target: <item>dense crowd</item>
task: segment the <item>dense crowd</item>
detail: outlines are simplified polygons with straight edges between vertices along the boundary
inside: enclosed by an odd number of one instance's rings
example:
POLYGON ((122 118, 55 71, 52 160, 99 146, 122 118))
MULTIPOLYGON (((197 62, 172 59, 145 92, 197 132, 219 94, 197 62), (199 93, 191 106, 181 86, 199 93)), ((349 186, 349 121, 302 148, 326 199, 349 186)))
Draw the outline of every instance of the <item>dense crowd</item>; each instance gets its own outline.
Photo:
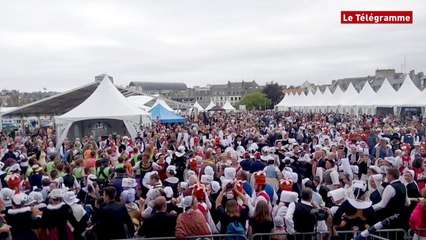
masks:
POLYGON ((167 124, 155 123, 150 127, 141 127, 135 138, 110 134, 106 136, 83 136, 57 144, 54 132, 46 131, 30 136, 1 135, 0 189, 0 239, 106 239, 175 237, 182 240, 186 237, 217 234, 240 234, 248 236, 261 233, 276 233, 271 239, 294 239, 296 234, 323 233, 324 239, 339 239, 336 231, 345 230, 362 231, 361 238, 380 228, 413 230, 419 239, 426 239, 426 232, 415 231, 426 226, 426 201, 422 199, 426 192, 426 162, 425 121, 422 117, 383 115, 357 117, 333 113, 323 114, 288 112, 257 111, 252 112, 203 114, 183 124, 167 124))

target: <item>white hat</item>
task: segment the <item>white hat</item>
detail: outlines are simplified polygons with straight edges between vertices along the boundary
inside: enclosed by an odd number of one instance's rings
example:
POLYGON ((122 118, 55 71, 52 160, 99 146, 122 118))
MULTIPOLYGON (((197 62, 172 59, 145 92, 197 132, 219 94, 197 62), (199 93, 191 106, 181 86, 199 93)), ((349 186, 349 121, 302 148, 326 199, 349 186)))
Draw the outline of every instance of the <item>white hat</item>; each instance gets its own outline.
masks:
POLYGON ((289 160, 291 164, 292 163, 294 162, 294 159, 287 156, 281 161, 285 163, 286 160, 289 160))
POLYGON ((180 182, 180 187, 184 189, 187 189, 188 187, 188 183, 186 182, 180 182))
POLYGON ((352 168, 353 173, 357 175, 359 172, 359 167, 356 165, 351 165, 351 170, 352 168))
POLYGON ((277 227, 284 227, 284 221, 283 217, 279 216, 277 216, 273 218, 274 226, 277 227))
POLYGON ((215 181, 212 181, 211 183, 211 187, 212 191, 214 194, 220 191, 220 187, 221 189, 219 182, 215 181))
POLYGON ((0 189, 0 194, 2 197, 4 201, 6 206, 9 207, 11 206, 12 202, 11 203, 12 199, 13 195, 14 195, 15 191, 9 188, 5 188, 7 187, 0 189))
POLYGON ((61 189, 53 189, 49 194, 49 198, 54 199, 62 198, 64 195, 64 191, 61 189))
POLYGON ((173 172, 173 174, 176 174, 176 166, 172 165, 169 165, 166 169, 166 173, 167 171, 168 173, 173 172))
POLYGON ((263 148, 262 146, 262 152, 265 153, 269 153, 270 150, 268 146, 264 146, 263 148))
POLYGON ((241 157, 244 155, 245 151, 245 150, 243 146, 238 146, 236 150, 236 152, 240 158, 241 157))
POLYGON ((261 154, 260 159, 264 161, 268 161, 270 159, 270 155, 262 155, 261 154))
POLYGON ((396 162, 394 157, 385 157, 384 160, 391 164, 393 166, 395 166, 396 162))
POLYGON ((415 174, 414 170, 411 170, 407 168, 407 169, 404 170, 404 174, 405 172, 409 172, 414 178, 415 174))
POLYGON ((209 184, 213 181, 213 177, 209 175, 201 175, 201 177, 200 182, 204 184, 207 184, 205 183, 209 184))
POLYGON ((204 173, 205 175, 214 176, 214 171, 212 167, 210 166, 206 166, 204 170, 204 173))
POLYGON ((19 205, 17 206, 25 204, 28 202, 28 196, 24 193, 18 193, 14 195, 13 194, 12 201, 14 204, 15 205, 19 205))
POLYGON ((136 180, 132 178, 123 178, 122 181, 122 187, 125 188, 133 188, 137 186, 136 180))
POLYGON ((87 180, 88 184, 96 181, 97 179, 96 175, 92 174, 90 174, 89 176, 88 174, 87 180))
POLYGON ((17 163, 13 164, 9 169, 9 172, 12 172, 21 171, 20 165, 17 163))
POLYGON ((338 202, 336 201, 344 200, 345 198, 345 190, 343 188, 339 188, 328 192, 327 195, 327 197, 330 197, 334 200, 332 201, 338 202))
POLYGON ((352 188, 355 189, 359 189, 364 192, 367 190, 367 185, 365 181, 355 180, 352 183, 352 188))
POLYGON ((192 196, 187 196, 183 198, 181 206, 184 210, 192 206, 194 199, 194 197, 192 196))
POLYGON ((181 145, 181 146, 178 147, 178 151, 175 152, 175 155, 178 157, 182 157, 185 153, 185 147, 181 145))
POLYGON ((32 197, 36 203, 42 203, 44 201, 43 196, 41 192, 33 191, 30 194, 29 192, 29 197, 32 197))
POLYGON ((169 186, 168 186, 163 189, 163 190, 166 196, 166 198, 170 198, 168 199, 172 198, 174 193, 172 188, 169 186))
POLYGON ((382 172, 382 170, 380 169, 381 168, 375 165, 370 165, 372 166, 368 167, 376 172, 375 174, 381 174, 382 172))
POLYGON ((79 201, 76 196, 74 192, 72 191, 69 191, 65 192, 65 193, 63 197, 65 203, 69 205, 72 205, 78 202, 79 202, 79 201))
POLYGON ((27 198, 25 202, 25 206, 30 206, 35 203, 35 199, 31 196, 28 196, 27 194, 27 198))
POLYGON ((298 199, 298 194, 295 192, 286 191, 282 191, 281 193, 280 200, 282 202, 290 203, 292 202, 296 202, 298 199))
POLYGON ((222 182, 223 180, 224 179, 229 180, 233 180, 236 176, 236 169, 232 167, 226 167, 224 170, 224 176, 221 177, 222 182))

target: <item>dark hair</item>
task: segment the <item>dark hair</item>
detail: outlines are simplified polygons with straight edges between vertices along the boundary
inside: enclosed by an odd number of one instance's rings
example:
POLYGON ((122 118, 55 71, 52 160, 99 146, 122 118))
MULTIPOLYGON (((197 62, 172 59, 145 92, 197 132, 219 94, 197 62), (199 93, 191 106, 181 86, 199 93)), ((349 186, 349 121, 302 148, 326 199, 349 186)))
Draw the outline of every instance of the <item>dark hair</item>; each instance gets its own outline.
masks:
POLYGON ((334 160, 330 159, 326 160, 326 162, 329 162, 332 166, 333 168, 335 165, 335 164, 334 160))
POLYGON ((391 176, 395 179, 399 179, 400 175, 400 173, 398 169, 392 167, 387 169, 387 174, 391 176))
POLYGON ((51 179, 55 179, 58 175, 58 171, 55 169, 51 171, 50 174, 51 179))
POLYGON ((91 192, 95 190, 95 188, 99 185, 95 182, 91 182, 93 183, 87 185, 87 188, 88 192, 91 192))
POLYGON ((96 151, 92 150, 90 153, 90 157, 94 158, 96 155, 96 151))
POLYGON ((104 191, 104 195, 107 196, 110 200, 114 200, 116 197, 116 188, 112 186, 108 186, 103 189, 104 191))
POLYGON ((246 172, 242 171, 240 171, 239 174, 239 178, 243 181, 247 181, 248 180, 248 176, 246 172))
POLYGON ((71 174, 71 167, 68 165, 67 164, 64 168, 64 172, 68 174, 71 174))
POLYGON ((314 187, 314 185, 312 181, 310 180, 309 180, 305 182, 304 186, 305 188, 309 188, 313 189, 314 187))
POLYGON ((152 174, 150 177, 150 179, 153 179, 157 181, 157 182, 160 181, 160 178, 158 174, 156 173, 152 174))
POLYGON ((120 163, 123 163, 124 159, 123 157, 120 157, 116 160, 120 163))
POLYGON ((312 199, 312 194, 313 196, 312 189, 308 188, 304 188, 301 193, 302 200, 307 201, 311 201, 312 199))

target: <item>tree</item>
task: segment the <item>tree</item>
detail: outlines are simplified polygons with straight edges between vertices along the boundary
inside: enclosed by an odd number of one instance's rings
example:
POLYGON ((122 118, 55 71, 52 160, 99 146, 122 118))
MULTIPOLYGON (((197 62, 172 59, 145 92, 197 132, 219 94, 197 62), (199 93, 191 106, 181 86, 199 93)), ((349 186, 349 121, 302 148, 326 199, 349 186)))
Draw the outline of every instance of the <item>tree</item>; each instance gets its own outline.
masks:
POLYGON ((281 101, 284 96, 282 87, 277 84, 279 83, 277 83, 271 82, 273 83, 266 84, 266 85, 263 89, 263 93, 265 94, 267 98, 271 100, 273 106, 277 104, 281 101))
POLYGON ((261 91, 259 91, 261 90, 250 93, 249 93, 243 96, 239 104, 240 105, 245 105, 247 110, 258 109, 265 109, 269 107, 270 107, 271 103, 272 103, 270 99, 267 98, 265 94, 261 91))

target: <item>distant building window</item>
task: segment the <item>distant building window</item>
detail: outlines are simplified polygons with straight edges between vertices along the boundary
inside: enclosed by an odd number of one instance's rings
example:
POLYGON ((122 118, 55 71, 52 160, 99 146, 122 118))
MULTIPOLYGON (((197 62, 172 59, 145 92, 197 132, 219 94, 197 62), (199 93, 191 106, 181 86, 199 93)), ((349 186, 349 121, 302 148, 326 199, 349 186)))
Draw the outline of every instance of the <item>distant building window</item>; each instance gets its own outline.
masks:
POLYGON ((241 100, 241 97, 239 97, 239 100, 241 100))
POLYGON ((232 102, 234 100, 232 96, 231 99, 232 102))
POLYGON ((223 97, 220 97, 220 100, 223 100, 223 97))

